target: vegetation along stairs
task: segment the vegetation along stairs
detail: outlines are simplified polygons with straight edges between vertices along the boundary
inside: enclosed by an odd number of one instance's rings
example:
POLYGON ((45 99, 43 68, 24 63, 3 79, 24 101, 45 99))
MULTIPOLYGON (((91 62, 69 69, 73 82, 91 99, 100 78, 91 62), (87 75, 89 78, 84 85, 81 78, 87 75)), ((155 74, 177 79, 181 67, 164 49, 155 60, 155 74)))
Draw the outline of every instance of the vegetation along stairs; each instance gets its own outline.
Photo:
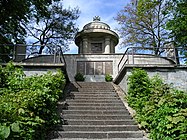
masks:
POLYGON ((67 96, 65 105, 59 107, 64 123, 63 125, 58 128, 58 135, 55 139, 57 140, 62 139, 60 140, 67 139, 115 139, 138 140, 144 140, 142 131, 139 130, 138 126, 132 118, 121 100, 115 91, 111 83, 103 82, 76 82, 71 84, 69 88, 71 90, 67 96))

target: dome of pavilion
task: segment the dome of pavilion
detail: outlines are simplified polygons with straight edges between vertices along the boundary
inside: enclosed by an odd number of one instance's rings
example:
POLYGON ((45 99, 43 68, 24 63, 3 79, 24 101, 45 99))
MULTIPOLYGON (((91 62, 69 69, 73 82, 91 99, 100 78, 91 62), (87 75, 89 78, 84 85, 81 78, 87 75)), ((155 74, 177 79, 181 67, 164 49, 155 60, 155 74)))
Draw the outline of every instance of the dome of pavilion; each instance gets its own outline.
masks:
POLYGON ((115 53, 115 46, 118 44, 119 40, 119 36, 115 32, 111 30, 109 25, 105 23, 100 21, 100 17, 99 16, 95 16, 97 17, 94 17, 92 22, 87 23, 83 28, 82 31, 78 32, 75 37, 75 43, 79 48, 79 53, 115 53))

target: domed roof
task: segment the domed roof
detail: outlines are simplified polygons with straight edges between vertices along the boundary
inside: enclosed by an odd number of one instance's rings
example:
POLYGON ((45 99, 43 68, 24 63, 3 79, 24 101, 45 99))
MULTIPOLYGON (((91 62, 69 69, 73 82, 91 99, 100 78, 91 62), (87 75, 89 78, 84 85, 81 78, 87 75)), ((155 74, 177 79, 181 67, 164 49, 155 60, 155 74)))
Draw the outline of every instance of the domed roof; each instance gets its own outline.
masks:
POLYGON ((100 17, 97 16, 93 18, 93 22, 91 22, 87 24, 83 27, 83 30, 92 29, 103 29, 110 30, 110 26, 108 24, 101 22, 100 21, 100 17))
POLYGON ((98 16, 94 17, 92 22, 89 23, 84 26, 82 31, 78 32, 75 36, 75 44, 78 46, 83 39, 83 38, 87 37, 87 38, 91 37, 92 38, 96 37, 99 38, 99 37, 103 38, 105 36, 110 36, 112 41, 114 41, 115 47, 118 44, 119 40, 119 36, 115 32, 111 30, 109 25, 105 23, 101 22, 100 23, 100 18, 101 17, 98 16))

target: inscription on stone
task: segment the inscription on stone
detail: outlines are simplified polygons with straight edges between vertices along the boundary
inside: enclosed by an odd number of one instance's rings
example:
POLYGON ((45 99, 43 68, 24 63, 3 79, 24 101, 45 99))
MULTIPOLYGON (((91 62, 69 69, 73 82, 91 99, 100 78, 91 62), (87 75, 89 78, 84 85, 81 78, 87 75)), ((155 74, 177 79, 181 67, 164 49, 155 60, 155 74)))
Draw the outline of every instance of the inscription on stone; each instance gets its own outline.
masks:
POLYGON ((113 62, 111 61, 106 62, 92 61, 78 61, 77 64, 77 72, 79 72, 83 74, 84 75, 98 75, 111 74, 112 76, 113 72, 113 62))
POLYGON ((83 74, 84 76, 85 74, 85 62, 79 61, 77 63, 77 74, 79 72, 83 74))
POLYGON ((98 75, 102 75, 103 73, 103 62, 95 62, 95 74, 98 75))
POLYGON ((86 75, 94 75, 94 62, 86 62, 86 75))
POLYGON ((105 62, 105 74, 111 74, 112 76, 113 72, 113 63, 111 62, 105 62))

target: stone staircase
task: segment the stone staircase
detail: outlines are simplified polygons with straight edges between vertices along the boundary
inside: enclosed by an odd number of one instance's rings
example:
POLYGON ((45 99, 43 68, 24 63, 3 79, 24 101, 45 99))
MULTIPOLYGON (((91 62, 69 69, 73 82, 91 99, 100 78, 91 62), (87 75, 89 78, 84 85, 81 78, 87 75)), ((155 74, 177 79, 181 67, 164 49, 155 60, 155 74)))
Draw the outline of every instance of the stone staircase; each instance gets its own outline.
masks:
POLYGON ((94 83, 84 82, 79 82, 77 83, 72 83, 70 87, 71 91, 67 96, 65 106, 61 106, 60 109, 61 113, 64 123, 62 126, 58 127, 58 135, 56 140, 71 139, 107 139, 140 140, 144 140, 143 133, 139 130, 137 125, 130 115, 128 111, 119 97, 116 93, 111 83, 101 82, 94 83))

